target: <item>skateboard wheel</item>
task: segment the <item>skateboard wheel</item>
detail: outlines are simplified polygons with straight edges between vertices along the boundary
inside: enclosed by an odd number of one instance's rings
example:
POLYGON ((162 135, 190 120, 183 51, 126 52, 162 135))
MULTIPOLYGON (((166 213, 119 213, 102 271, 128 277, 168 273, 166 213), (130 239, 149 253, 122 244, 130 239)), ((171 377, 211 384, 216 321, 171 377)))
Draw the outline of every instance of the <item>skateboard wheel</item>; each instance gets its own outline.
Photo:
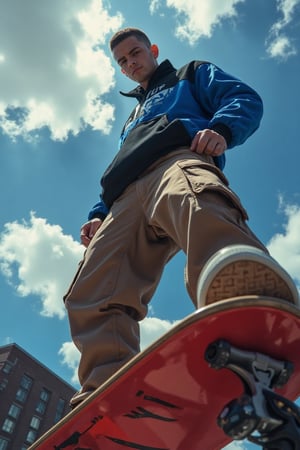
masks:
POLYGON ((205 358, 211 367, 217 370, 226 367, 229 360, 231 352, 230 353, 231 346, 227 341, 223 340, 219 340, 210 344, 207 348, 205 354, 205 358))
POLYGON ((280 388, 282 388, 289 380, 294 370, 294 366, 293 363, 286 361, 285 364, 284 369, 280 372, 278 376, 275 380, 273 384, 273 387, 280 388))
POLYGON ((225 434, 229 436, 234 440, 241 440, 246 438, 251 435, 256 428, 259 422, 259 419, 257 415, 251 399, 248 395, 244 395, 228 403, 218 417, 217 421, 218 425, 222 428, 225 434))

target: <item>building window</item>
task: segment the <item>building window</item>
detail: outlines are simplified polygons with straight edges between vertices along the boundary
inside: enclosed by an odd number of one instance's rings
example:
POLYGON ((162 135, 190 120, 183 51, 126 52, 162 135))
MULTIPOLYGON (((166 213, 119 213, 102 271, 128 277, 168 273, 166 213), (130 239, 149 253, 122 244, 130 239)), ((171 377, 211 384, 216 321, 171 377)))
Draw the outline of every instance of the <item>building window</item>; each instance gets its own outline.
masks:
POLYGON ((47 403, 49 399, 50 395, 49 391, 45 390, 47 389, 42 389, 40 396, 40 399, 45 402, 47 403))
POLYGON ((29 391, 32 385, 32 381, 33 382, 32 378, 26 375, 23 375, 21 379, 20 386, 29 391))
POLYGON ((8 449, 9 441, 7 439, 0 437, 0 450, 4 450, 8 449))
POLYGON ((36 407, 36 412, 37 412, 42 415, 45 413, 46 407, 50 398, 50 393, 48 390, 44 389, 43 388, 40 394, 40 398, 38 403, 36 407))
POLYGON ((57 405, 56 412, 55 416, 54 423, 58 422, 63 416, 64 415, 65 401, 64 399, 60 398, 57 405))
POLYGON ((40 414, 41 415, 43 415, 45 413, 46 405, 44 402, 40 401, 39 401, 36 407, 36 412, 40 414))
POLYGON ((33 416, 30 423, 29 430, 26 437, 26 443, 32 444, 36 439, 38 434, 38 430, 40 426, 41 422, 41 419, 35 416, 33 416))
POLYGON ((32 378, 26 375, 23 375, 21 379, 20 386, 16 394, 16 400, 21 403, 24 403, 26 400, 31 387, 33 382, 32 378))
POLYGON ((3 379, 0 383, 0 391, 6 390, 4 389, 6 388, 8 383, 8 379, 3 379))
MULTIPOLYGON (((16 422, 20 414, 21 410, 22 409, 18 406, 14 404, 12 404, 9 409, 7 416, 8 416, 5 420, 2 427, 2 430, 8 432, 6 433, 11 433, 13 432, 16 425, 16 422)), ((0 450, 1 450, 1 446, 0 445, 0 450)))
POLYGON ((30 427, 36 430, 38 430, 40 426, 41 419, 40 419, 37 417, 33 416, 30 423, 30 427))
POLYGON ((12 433, 14 429, 15 425, 15 422, 12 420, 8 418, 6 418, 3 424, 2 429, 4 431, 8 433, 12 433))
MULTIPOLYGON (((11 362, 7 361, 6 361, 3 366, 2 371, 7 374, 9 374, 12 370, 13 364, 11 362)), ((0 449, 1 450, 1 446, 0 449)))
POLYGON ((23 388, 19 388, 16 394, 16 399, 18 402, 23 403, 25 402, 28 394, 28 391, 24 390, 23 388))
POLYGON ((35 441, 37 437, 37 433, 36 430, 34 430, 30 429, 27 434, 26 438, 26 442, 30 444, 31 444, 35 441))
MULTIPOLYGON (((12 404, 9 409, 8 414, 11 418, 18 419, 19 415, 20 415, 21 409, 18 405, 12 404)), ((0 449, 1 450, 1 447, 0 449)))

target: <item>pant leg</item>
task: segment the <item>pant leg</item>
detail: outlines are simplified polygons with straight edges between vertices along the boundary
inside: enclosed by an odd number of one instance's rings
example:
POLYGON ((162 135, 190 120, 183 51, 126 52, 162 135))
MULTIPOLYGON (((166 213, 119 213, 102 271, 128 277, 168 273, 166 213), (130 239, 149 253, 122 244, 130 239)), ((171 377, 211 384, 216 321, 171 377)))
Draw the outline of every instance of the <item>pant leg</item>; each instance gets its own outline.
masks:
POLYGON ((218 250, 230 244, 246 244, 267 250, 246 225, 247 216, 237 196, 228 188, 226 179, 215 167, 210 158, 192 153, 189 149, 181 149, 163 158, 151 167, 137 182, 133 183, 113 205, 111 212, 96 234, 87 250, 84 260, 66 296, 66 303, 73 340, 81 352, 81 359, 79 369, 79 378, 84 390, 94 389, 139 351, 138 325, 136 319, 143 319, 147 312, 147 305, 155 290, 165 264, 181 247, 187 255, 186 274, 186 285, 191 298, 196 306, 196 287, 198 278, 203 266, 210 256, 218 250), (135 317, 125 311, 135 311, 135 317))
POLYGON ((139 326, 137 320, 143 319, 147 312, 147 305, 154 292, 162 273, 163 268, 168 260, 178 249, 171 239, 158 237, 146 220, 142 204, 137 197, 136 185, 134 182, 114 204, 109 215, 95 235, 86 251, 83 261, 65 298, 72 338, 81 355, 78 373, 83 392, 95 389, 139 351, 139 326))
POLYGON ((196 294, 198 277, 206 261, 217 251, 228 245, 235 244, 247 244, 261 249, 268 254, 267 250, 246 224, 247 214, 237 196, 228 186, 228 182, 224 175, 215 167, 211 158, 207 156, 197 155, 187 149, 178 151, 166 159, 155 171, 149 173, 141 181, 139 192, 142 202, 146 205, 146 212, 149 222, 162 236, 169 235, 187 255, 185 275, 187 289, 194 304, 197 304, 196 294), (157 178, 161 180, 154 195, 148 196, 149 187, 157 178))

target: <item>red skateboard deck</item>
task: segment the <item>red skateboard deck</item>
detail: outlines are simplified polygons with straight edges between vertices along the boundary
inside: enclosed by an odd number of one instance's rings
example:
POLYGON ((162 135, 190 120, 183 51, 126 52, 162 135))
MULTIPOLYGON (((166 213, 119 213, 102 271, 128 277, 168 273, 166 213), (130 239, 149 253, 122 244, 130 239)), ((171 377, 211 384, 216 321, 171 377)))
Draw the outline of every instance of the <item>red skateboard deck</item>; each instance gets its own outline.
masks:
POLYGON ((210 343, 219 339, 227 340, 233 345, 245 350, 263 353, 273 358, 293 362, 294 370, 288 383, 276 392, 293 401, 300 395, 300 310, 291 304, 279 300, 250 297, 242 300, 234 299, 220 302, 198 310, 183 320, 156 342, 137 356, 31 446, 29 450, 63 450, 124 450, 128 449, 149 450, 183 450, 200 448, 207 450, 219 450, 228 444, 231 440, 217 424, 217 417, 226 403, 243 393, 243 385, 237 375, 227 369, 215 370, 209 366, 204 357, 206 349, 210 343))

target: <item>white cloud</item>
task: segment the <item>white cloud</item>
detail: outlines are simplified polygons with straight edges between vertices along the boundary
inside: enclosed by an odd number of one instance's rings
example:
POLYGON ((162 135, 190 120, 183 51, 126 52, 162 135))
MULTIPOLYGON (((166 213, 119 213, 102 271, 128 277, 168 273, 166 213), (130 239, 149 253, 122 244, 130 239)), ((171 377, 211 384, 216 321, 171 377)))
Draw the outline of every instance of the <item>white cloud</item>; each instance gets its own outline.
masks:
POLYGON ((140 329, 141 337, 141 351, 147 347, 159 338, 173 327, 178 321, 171 322, 167 320, 163 320, 155 317, 147 317, 141 322, 140 326, 141 330, 140 329))
POLYGON ((61 363, 66 366, 72 371, 71 384, 79 386, 79 382, 77 372, 77 370, 79 362, 80 354, 73 342, 66 342, 64 343, 63 343, 58 353, 61 358, 61 363))
POLYGON ((0 237, 0 270, 9 283, 13 286, 21 297, 32 295, 38 296, 42 305, 41 315, 50 317, 57 316, 62 319, 65 315, 65 311, 62 298, 75 272, 78 263, 82 256, 83 247, 70 236, 64 235, 60 226, 48 224, 45 219, 35 217, 32 213, 29 223, 25 222, 21 223, 14 222, 5 224, 5 230, 0 237))
POLYGON ((286 35, 285 31, 293 20, 296 15, 296 11, 300 4, 300 0, 277 0, 277 9, 281 15, 281 19, 280 19, 272 26, 270 30, 269 35, 266 41, 267 53, 272 58, 276 58, 280 60, 287 60, 288 58, 297 54, 297 50, 295 45, 291 38, 286 35))
POLYGON ((152 14, 156 13, 160 6, 160 0, 150 0, 149 7, 150 13, 152 14))
POLYGON ((296 48, 294 47, 287 36, 283 35, 279 35, 274 38, 269 44, 268 49, 267 47, 267 52, 271 58, 276 58, 284 60, 288 59, 289 57, 297 54, 296 48))
POLYGON ((282 19, 276 23, 273 27, 280 31, 283 27, 287 25, 292 21, 296 8, 297 5, 299 5, 299 0, 277 0, 277 8, 282 14, 282 19))
POLYGON ((66 139, 69 133, 78 134, 86 125, 108 134, 114 117, 114 107, 101 98, 114 86, 114 71, 110 59, 102 49, 107 46, 106 37, 121 26, 123 18, 119 13, 111 17, 101 0, 54 0, 50 2, 30 0, 11 0, 2 4, 0 19, 0 61, 1 67, 0 76, 1 90, 0 129, 13 138, 20 135, 29 139, 43 127, 48 127, 53 139, 62 140, 66 139))
MULTIPOLYGON (((166 0, 166 6, 175 9, 179 18, 178 25, 176 29, 176 34, 179 38, 188 40, 191 45, 195 43, 201 37, 211 38, 214 28, 224 20, 229 18, 233 18, 237 15, 236 10, 236 5, 245 1, 243 0, 224 0, 221 2, 218 0, 166 0)), ((160 4, 158 0, 152 0, 150 3, 150 12, 153 13, 157 11, 160 4)))
POLYGON ((267 246, 271 254, 288 272, 300 288, 300 232, 299 234, 300 226, 300 205, 288 205, 290 204, 283 205, 284 201, 280 198, 281 208, 285 216, 285 222, 283 225, 283 232, 275 234, 270 241, 267 246))

